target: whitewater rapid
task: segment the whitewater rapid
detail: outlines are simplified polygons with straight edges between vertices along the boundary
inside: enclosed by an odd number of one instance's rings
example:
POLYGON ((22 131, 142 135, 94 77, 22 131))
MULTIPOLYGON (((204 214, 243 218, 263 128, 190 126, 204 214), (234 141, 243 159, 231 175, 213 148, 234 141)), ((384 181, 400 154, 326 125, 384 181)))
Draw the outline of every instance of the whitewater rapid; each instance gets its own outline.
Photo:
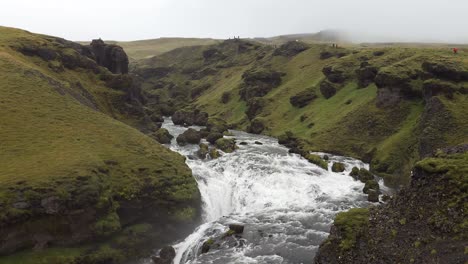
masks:
MULTIPOLYGON (((362 193, 363 183, 356 181, 348 175, 353 166, 368 169, 368 164, 352 158, 330 155, 329 169, 325 170, 307 161, 296 154, 288 154, 288 149, 278 144, 276 139, 237 131, 231 131, 239 147, 236 151, 213 160, 209 159, 203 160, 196 158, 197 145, 178 146, 174 139, 169 148, 187 156, 187 164, 192 170, 202 196, 203 208, 203 224, 184 240, 174 245, 177 253, 174 263, 179 264, 211 263, 215 264, 238 263, 311 263, 320 244, 327 236, 334 217, 338 212, 355 207, 368 206, 367 197, 362 193), (211 238, 218 237, 228 231, 228 225, 235 223, 245 225, 242 238, 229 238, 217 248, 200 255, 202 243, 211 238), (330 167, 334 160, 345 163, 346 170, 342 173, 332 173, 330 167), (239 145, 244 141, 248 145, 239 145)), ((188 128, 176 126, 168 119, 164 122, 163 127, 176 137, 188 128)))

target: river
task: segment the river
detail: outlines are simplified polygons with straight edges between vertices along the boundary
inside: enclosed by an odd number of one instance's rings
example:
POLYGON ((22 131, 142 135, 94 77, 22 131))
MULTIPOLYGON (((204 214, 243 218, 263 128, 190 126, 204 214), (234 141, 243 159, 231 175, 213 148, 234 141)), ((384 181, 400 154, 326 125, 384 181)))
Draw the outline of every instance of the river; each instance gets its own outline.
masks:
MULTIPOLYGON (((288 149, 280 145, 274 138, 237 131, 231 131, 240 148, 215 160, 209 159, 203 160, 196 158, 197 145, 178 146, 174 139, 169 147, 187 157, 187 164, 192 170, 202 196, 203 222, 191 235, 174 245, 177 253, 174 264, 204 264, 251 263, 266 264, 311 263, 319 246, 326 238, 335 215, 339 212, 352 208, 368 206, 367 197, 362 191, 364 184, 347 175, 354 166, 368 169, 369 165, 352 158, 330 155, 329 169, 325 170, 309 162, 298 155, 288 153, 288 149), (217 240, 218 245, 207 253, 200 254, 203 243, 209 239, 219 237, 227 232, 229 224, 244 224, 244 231, 241 237, 232 236, 225 239, 217 240), (346 169, 344 173, 331 172, 332 161, 344 162, 346 169), (238 144, 245 141, 247 145, 238 144)), ((167 118, 163 125, 175 137, 188 128, 173 125, 167 118)))

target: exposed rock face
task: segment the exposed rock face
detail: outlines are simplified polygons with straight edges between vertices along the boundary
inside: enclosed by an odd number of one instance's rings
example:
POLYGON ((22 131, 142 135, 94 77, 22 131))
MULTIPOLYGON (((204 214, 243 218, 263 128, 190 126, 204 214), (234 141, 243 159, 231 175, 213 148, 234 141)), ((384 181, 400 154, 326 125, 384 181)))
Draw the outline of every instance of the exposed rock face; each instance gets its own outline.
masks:
POLYGON ((309 47, 306 43, 298 41, 290 41, 282 45, 274 51, 273 55, 275 56, 279 56, 292 57, 308 49, 309 47))
POLYGON ((359 87, 364 88, 368 86, 373 82, 374 82, 376 76, 378 72, 378 70, 376 67, 370 66, 366 66, 365 67, 361 67, 361 68, 356 70, 356 74, 358 78, 358 83, 359 87))
POLYGON ((313 91, 309 90, 305 90, 291 97, 290 100, 291 105, 300 108, 304 107, 311 103, 317 96, 313 91))
POLYGON ((266 69, 257 69, 255 70, 246 71, 242 76, 243 80, 243 84, 240 90, 240 97, 244 100, 248 100, 254 97, 263 97, 274 88, 279 86, 281 83, 281 74, 282 73, 266 69))
MULTIPOLYGON (((386 204, 368 209, 353 209, 348 212, 338 214, 332 227, 329 238, 321 245, 313 263, 320 264, 343 264, 352 263, 356 264, 379 263, 415 263, 419 264, 436 263, 446 263, 461 264, 466 263, 466 242, 468 238, 466 224, 467 212, 462 208, 466 207, 466 191, 468 167, 468 153, 458 153, 463 147, 456 147, 454 151, 447 149, 437 157, 429 158, 417 163, 414 170, 410 186, 402 190, 386 204), (446 153, 457 153, 450 155, 446 153)), ((375 196, 368 200, 376 201, 375 196)), ((373 190, 369 194, 377 192, 373 190)))
POLYGON ((464 81, 468 80, 468 70, 463 67, 460 63, 453 61, 427 61, 422 64, 422 68, 426 71, 440 78, 455 81, 464 81))
POLYGON ((218 132, 211 132, 206 138, 207 141, 212 144, 215 144, 216 140, 221 139, 219 138, 223 138, 223 134, 218 132))
POLYGON ((334 84, 326 80, 322 82, 321 82, 320 86, 320 90, 323 96, 327 99, 328 99, 335 95, 337 91, 337 90, 334 84))
POLYGON ((322 71, 329 81, 333 83, 343 83, 347 78, 347 77, 343 71, 335 68, 331 66, 326 66, 328 67, 324 67, 322 71))
POLYGON ((259 119, 255 119, 253 120, 252 120, 250 125, 247 130, 249 133, 258 134, 262 133, 265 128, 265 126, 263 122, 259 119))
POLYGON ((258 114, 260 114, 263 109, 263 108, 265 105, 265 100, 262 98, 253 98, 248 101, 247 102, 247 108, 246 113, 247 117, 251 120, 255 118, 258 114))
POLYGON ((423 85, 423 96, 425 100, 426 101, 427 101, 432 97, 441 94, 446 95, 444 96, 450 99, 454 98, 453 97, 453 94, 458 90, 457 86, 449 82, 446 82, 435 79, 429 79, 431 80, 426 80, 423 85))
POLYGON ((446 108, 442 101, 437 97, 431 97, 426 103, 420 122, 420 136, 419 153, 421 157, 426 157, 431 155, 435 152, 437 148, 440 148, 446 145, 444 134, 448 131, 454 128, 453 119, 450 113, 446 108))
POLYGON ((90 46, 93 54, 94 54, 97 64, 106 68, 110 71, 115 74, 124 74, 128 73, 128 67, 129 61, 127 56, 122 47, 116 45, 110 44, 106 44, 100 39, 96 39, 91 42, 90 46))

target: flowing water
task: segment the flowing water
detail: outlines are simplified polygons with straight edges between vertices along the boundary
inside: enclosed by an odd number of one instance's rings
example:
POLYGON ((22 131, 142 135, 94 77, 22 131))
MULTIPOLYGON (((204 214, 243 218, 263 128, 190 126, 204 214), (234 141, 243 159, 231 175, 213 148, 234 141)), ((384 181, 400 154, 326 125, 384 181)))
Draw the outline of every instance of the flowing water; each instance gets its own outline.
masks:
MULTIPOLYGON (((174 264, 189 263, 211 263, 215 264, 238 263, 311 263, 320 244, 327 236, 334 217, 339 212, 350 208, 367 206, 366 195, 362 194, 363 184, 348 175, 353 166, 368 169, 368 165, 358 160, 345 157, 329 155, 331 161, 339 161, 345 163, 346 171, 342 173, 335 173, 310 163, 298 155, 288 153, 288 149, 278 144, 276 139, 237 131, 231 131, 239 146, 238 150, 214 160, 209 159, 203 160, 196 158, 197 145, 179 146, 173 141, 169 148, 188 157, 187 164, 192 170, 202 196, 203 208, 203 224, 184 240, 174 245, 177 255, 174 264), (216 247, 204 254, 200 254, 203 242, 211 238, 219 238, 229 230, 228 225, 235 223, 246 226, 241 237, 232 237, 216 240, 216 247), (247 145, 239 145, 240 142, 247 142, 247 145), (254 144, 261 141, 262 145, 254 144)), ((183 127, 176 126, 168 119, 162 125, 175 137, 187 129, 183 127)))

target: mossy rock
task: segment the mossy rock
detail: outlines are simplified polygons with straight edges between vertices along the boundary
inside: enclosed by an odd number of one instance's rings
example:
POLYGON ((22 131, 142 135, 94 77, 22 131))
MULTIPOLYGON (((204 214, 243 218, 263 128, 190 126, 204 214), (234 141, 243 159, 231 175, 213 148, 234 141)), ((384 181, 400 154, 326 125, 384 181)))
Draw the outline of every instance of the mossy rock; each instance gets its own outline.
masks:
POLYGON ((366 182, 374 179, 374 177, 371 172, 364 168, 360 168, 359 171, 358 178, 361 182, 366 183, 366 182))
POLYGON ((216 140, 215 144, 217 148, 221 150, 226 153, 231 153, 235 151, 238 147, 236 144, 235 139, 231 138, 221 138, 217 140, 216 140))
POLYGON ((218 139, 223 138, 223 134, 218 132, 211 132, 211 134, 210 132, 206 138, 207 141, 212 144, 216 144, 215 143, 218 139))
POLYGON ((225 133, 223 132, 228 131, 228 126, 225 120, 224 120, 217 118, 209 118, 207 122, 206 127, 210 132, 225 133))
POLYGON ((221 97, 221 103, 226 104, 231 100, 231 93, 226 91, 225 93, 224 91, 221 97))
POLYGON ((309 162, 314 164, 326 170, 328 170, 328 163, 319 156, 314 154, 308 154, 303 157, 309 161, 309 162))
POLYGON ((290 98, 290 103, 295 107, 302 108, 306 106, 312 102, 317 96, 314 91, 308 90, 306 90, 301 92, 291 97, 290 98))
POLYGON ((343 172, 345 169, 345 165, 342 163, 338 162, 334 162, 331 169, 334 172, 343 172))
POLYGON ((221 155, 217 149, 215 148, 211 148, 209 152, 209 154, 212 159, 216 159, 220 157, 221 157, 221 155))
POLYGON ((199 150, 197 152, 197 156, 202 159, 205 159, 209 152, 209 148, 207 144, 204 144, 202 142, 199 146, 199 150))
POLYGON ((369 190, 373 190, 377 192, 381 191, 378 183, 376 180, 368 180, 368 182, 367 180, 363 189, 363 193, 368 194, 369 194, 369 190))
POLYGON ((178 136, 176 140, 179 145, 183 146, 187 144, 199 144, 201 139, 201 135, 200 132, 192 128, 190 128, 178 136))
POLYGON ((150 135, 152 137, 162 144, 170 144, 173 137, 166 128, 159 128, 157 131, 150 135))
POLYGON ((342 237, 339 247, 343 250, 349 250, 356 246, 356 242, 361 233, 365 231, 368 227, 369 221, 369 210, 364 208, 355 208, 348 211, 337 214, 335 219, 334 224, 339 231, 342 237))

